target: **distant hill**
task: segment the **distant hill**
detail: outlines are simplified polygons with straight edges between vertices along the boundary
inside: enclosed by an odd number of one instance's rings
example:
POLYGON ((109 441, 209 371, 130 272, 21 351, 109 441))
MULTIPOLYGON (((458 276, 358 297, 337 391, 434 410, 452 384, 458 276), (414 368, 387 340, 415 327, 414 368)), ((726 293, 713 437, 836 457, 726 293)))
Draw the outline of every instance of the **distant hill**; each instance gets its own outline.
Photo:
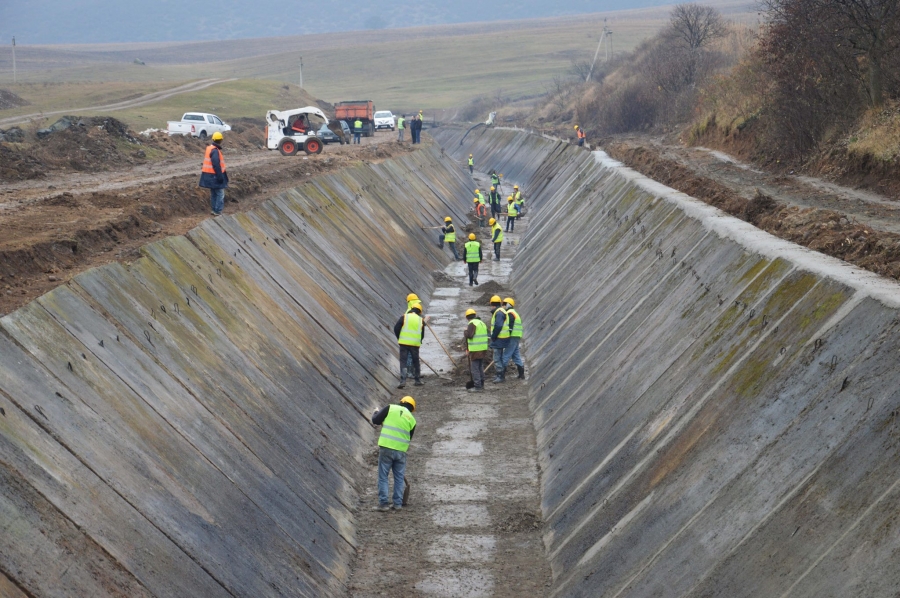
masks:
POLYGON ((355 30, 393 28, 469 22, 522 19, 590 13, 663 5, 673 3, 659 0, 566 0, 562 3, 543 0, 455 0, 451 2, 435 0, 326 0, 294 2, 275 0, 158 0, 147 2, 125 2, 117 0, 14 0, 0 3, 0 41, 6 46, 13 35, 20 44, 52 44, 210 40, 287 36, 355 30))

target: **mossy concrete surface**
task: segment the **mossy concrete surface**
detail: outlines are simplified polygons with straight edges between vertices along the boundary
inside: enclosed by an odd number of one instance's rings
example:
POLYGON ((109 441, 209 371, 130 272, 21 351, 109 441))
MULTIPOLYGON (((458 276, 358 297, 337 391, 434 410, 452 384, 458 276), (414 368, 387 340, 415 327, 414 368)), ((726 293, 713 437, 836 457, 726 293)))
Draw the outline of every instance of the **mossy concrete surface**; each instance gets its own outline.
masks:
POLYGON ((900 427, 897 422, 900 411, 900 286, 850 265, 782 241, 625 168, 603 155, 522 131, 484 128, 473 131, 460 146, 464 131, 445 130, 435 136, 457 160, 472 154, 482 170, 496 169, 523 181, 531 222, 514 266, 512 283, 526 327, 525 344, 530 363, 530 400, 538 435, 545 541, 554 576, 553 596, 836 596, 895 596, 900 583, 896 562, 900 551, 900 427))
POLYGON ((346 594, 349 559, 357 544, 354 512, 358 505, 363 454, 375 441, 367 416, 396 392, 396 343, 389 328, 406 307, 405 295, 412 291, 427 299, 433 287, 432 271, 446 266, 447 257, 420 227, 439 225, 447 214, 462 222, 472 180, 427 143, 422 150, 383 163, 362 163, 281 194, 252 212, 208 220, 185 236, 170 238, 145 246, 141 260, 92 269, 0 321, 0 593, 33 596, 329 596, 346 594))

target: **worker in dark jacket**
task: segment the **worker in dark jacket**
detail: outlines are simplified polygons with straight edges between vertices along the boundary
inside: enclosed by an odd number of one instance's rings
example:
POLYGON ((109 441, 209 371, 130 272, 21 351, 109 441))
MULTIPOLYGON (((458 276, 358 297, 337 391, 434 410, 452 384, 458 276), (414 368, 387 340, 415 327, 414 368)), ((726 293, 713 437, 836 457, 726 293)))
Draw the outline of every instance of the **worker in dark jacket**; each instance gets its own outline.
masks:
POLYGON ((494 350, 493 358, 494 356, 495 377, 492 382, 495 383, 501 383, 505 381, 505 369, 502 368, 505 362, 505 353, 509 346, 510 331, 507 321, 507 312, 503 307, 503 303, 501 299, 498 295, 493 295, 490 300, 492 315, 489 328, 490 340, 489 347, 494 350))
POLYGON ((379 449, 378 472, 378 489, 379 503, 373 510, 380 511, 387 511, 392 508, 399 511, 406 502, 408 485, 405 479, 405 472, 408 449, 414 434, 417 423, 413 414, 416 409, 415 398, 406 395, 397 404, 389 405, 374 413, 371 420, 374 425, 382 427, 378 442, 379 449), (394 484, 392 496, 389 495, 388 474, 393 471, 394 484))
POLYGON ((493 260, 500 261, 500 252, 504 234, 502 226, 493 217, 488 221, 492 231, 492 239, 494 246, 494 250, 495 256, 493 260))
POLYGON ((452 222, 452 218, 448 216, 444 218, 445 225, 441 229, 443 236, 443 241, 448 243, 454 256, 454 261, 458 261, 459 257, 456 242, 455 228, 452 222))
POLYGON ((420 369, 419 350, 424 338, 425 322, 422 316, 422 308, 421 303, 416 301, 412 303, 408 311, 402 315, 393 328, 399 344, 399 360, 401 370, 399 388, 405 388, 407 373, 407 363, 408 355, 412 354, 412 363, 414 370, 415 386, 422 386, 420 369))
POLYGON ((478 318, 475 310, 470 309, 465 312, 465 316, 468 323, 464 335, 472 378, 473 387, 469 390, 475 392, 483 391, 484 381, 484 360, 490 355, 489 348, 489 337, 486 324, 478 318))
POLYGON ((212 136, 212 143, 207 146, 201 172, 199 187, 210 189, 210 200, 211 208, 213 216, 220 216, 224 208, 225 190, 229 183, 226 165, 222 153, 223 136, 221 132, 215 132, 212 136))

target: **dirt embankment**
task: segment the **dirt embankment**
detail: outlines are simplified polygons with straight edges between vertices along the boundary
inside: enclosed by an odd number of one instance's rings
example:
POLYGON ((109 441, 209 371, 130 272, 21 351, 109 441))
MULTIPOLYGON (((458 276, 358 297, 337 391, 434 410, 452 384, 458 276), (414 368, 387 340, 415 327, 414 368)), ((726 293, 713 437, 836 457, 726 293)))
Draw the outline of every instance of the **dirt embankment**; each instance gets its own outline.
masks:
MULTIPOLYGON (((92 124, 72 127, 48 136, 46 146, 0 144, 0 163, 6 164, 6 152, 16 156, 20 163, 37 166, 39 179, 17 180, 0 188, 0 314, 7 313, 90 267, 109 262, 136 259, 140 246, 155 239, 185 233, 210 215, 208 191, 197 186, 200 162, 205 144, 195 139, 154 134, 149 140, 113 126, 101 129, 92 124)), ((379 135, 361 145, 329 145, 321 155, 283 157, 277 152, 259 149, 263 142, 261 125, 238 122, 226 139, 225 154, 229 164, 230 186, 226 194, 226 213, 249 210, 280 191, 295 186, 319 174, 336 171, 358 160, 379 161, 414 149, 410 144, 396 144, 394 135, 379 135)))
POLYGON ((848 262, 875 273, 900 280, 900 235, 875 229, 840 211, 813 207, 801 207, 781 201, 757 190, 755 196, 749 199, 731 188, 662 156, 659 150, 651 146, 636 146, 632 143, 613 143, 603 148, 613 157, 645 175, 707 203, 779 237, 848 262))

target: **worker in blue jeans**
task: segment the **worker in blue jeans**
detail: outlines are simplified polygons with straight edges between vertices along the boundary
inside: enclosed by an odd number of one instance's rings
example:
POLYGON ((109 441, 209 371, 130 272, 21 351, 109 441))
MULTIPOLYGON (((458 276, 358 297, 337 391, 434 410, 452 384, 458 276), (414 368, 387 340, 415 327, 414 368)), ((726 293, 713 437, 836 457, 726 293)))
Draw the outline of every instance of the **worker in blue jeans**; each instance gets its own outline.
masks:
POLYGON ((413 397, 405 396, 396 404, 389 405, 373 413, 372 424, 383 426, 379 439, 378 490, 379 504, 373 509, 377 511, 402 510, 408 484, 405 479, 405 473, 408 449, 416 427, 416 421, 413 413, 417 407, 413 397), (388 475, 393 472, 394 483, 392 496, 389 498, 389 488, 388 475))
POLYGON ((211 138, 212 143, 207 146, 201 171, 199 187, 210 189, 210 202, 212 214, 220 217, 224 208, 224 202, 225 190, 228 186, 227 168, 222 153, 223 136, 221 132, 214 132, 211 138))

